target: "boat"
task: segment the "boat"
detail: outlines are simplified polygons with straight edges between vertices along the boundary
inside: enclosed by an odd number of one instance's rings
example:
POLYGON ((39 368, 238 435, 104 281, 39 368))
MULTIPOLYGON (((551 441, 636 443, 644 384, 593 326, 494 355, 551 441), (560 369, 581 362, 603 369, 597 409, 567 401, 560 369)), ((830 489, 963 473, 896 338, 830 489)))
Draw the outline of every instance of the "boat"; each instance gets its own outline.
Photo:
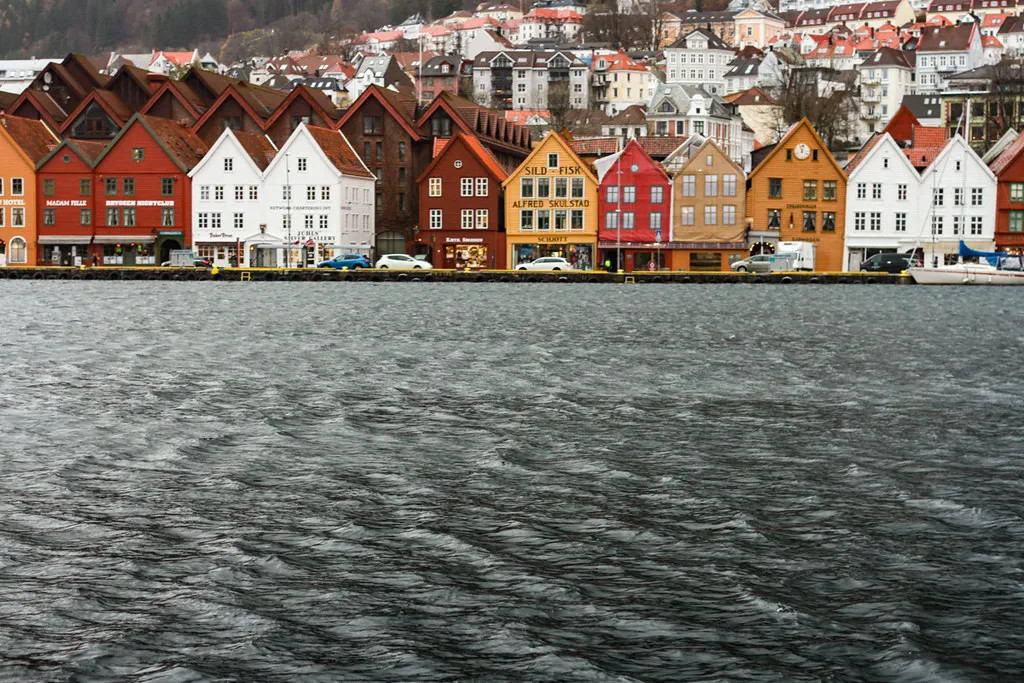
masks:
POLYGON ((959 246, 959 262, 951 265, 928 268, 924 267, 911 267, 907 271, 917 284, 944 285, 1024 285, 1024 256, 999 252, 982 252, 971 249, 961 240, 959 246), (966 262, 965 258, 977 259, 977 262, 966 262))

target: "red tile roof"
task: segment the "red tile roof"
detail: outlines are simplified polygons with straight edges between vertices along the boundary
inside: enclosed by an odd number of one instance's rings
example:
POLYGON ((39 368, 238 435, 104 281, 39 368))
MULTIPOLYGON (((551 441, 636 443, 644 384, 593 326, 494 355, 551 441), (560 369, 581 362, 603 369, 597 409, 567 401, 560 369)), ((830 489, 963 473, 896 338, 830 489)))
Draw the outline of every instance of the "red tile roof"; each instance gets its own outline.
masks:
POLYGON ((270 139, 266 135, 249 133, 242 131, 231 131, 236 139, 260 170, 266 170, 266 169, 275 156, 277 151, 270 139))
POLYGON ((639 137, 635 139, 653 159, 662 160, 678 148, 681 143, 685 141, 684 138, 667 136, 650 136, 646 137, 639 137))
POLYGON ((362 163, 341 132, 315 126, 305 125, 307 130, 334 166, 343 174, 368 178, 375 177, 362 163))
POLYGON ((91 165, 97 161, 106 149, 107 143, 101 142, 69 139, 66 141, 68 146, 73 148, 77 153, 91 165))
POLYGON ((438 137, 433 139, 433 149, 431 158, 436 158, 443 150, 446 146, 450 140, 449 138, 442 138, 438 137))
POLYGON ((1024 148, 1024 135, 1020 135, 990 164, 990 168, 993 173, 998 176, 1018 157, 1024 148))
POLYGON ((768 92, 757 86, 747 90, 727 95, 724 99, 729 103, 740 106, 747 105, 773 105, 777 103, 768 92))
POLYGON ((848 175, 854 171, 866 158, 874 147, 882 140, 884 133, 875 133, 846 165, 845 170, 848 175))
POLYGON ((205 142, 189 129, 169 120, 140 114, 136 115, 149 129, 178 163, 186 170, 191 170, 208 151, 208 147, 205 142))
POLYGON ((60 142, 42 121, 3 114, 0 118, 0 124, 11 138, 33 163, 37 164, 45 158, 60 142))
POLYGON ((946 130, 942 127, 916 126, 913 130, 912 145, 904 149, 904 153, 915 167, 922 168, 930 165, 946 145, 946 130))
POLYGON ((914 128, 920 126, 920 123, 907 106, 901 106, 893 116, 881 133, 889 133, 899 144, 903 144, 908 141, 912 140, 914 128))
POLYGON ((620 141, 619 137, 601 137, 599 138, 594 138, 574 139, 569 141, 570 146, 579 156, 602 156, 615 153, 619 151, 620 141))

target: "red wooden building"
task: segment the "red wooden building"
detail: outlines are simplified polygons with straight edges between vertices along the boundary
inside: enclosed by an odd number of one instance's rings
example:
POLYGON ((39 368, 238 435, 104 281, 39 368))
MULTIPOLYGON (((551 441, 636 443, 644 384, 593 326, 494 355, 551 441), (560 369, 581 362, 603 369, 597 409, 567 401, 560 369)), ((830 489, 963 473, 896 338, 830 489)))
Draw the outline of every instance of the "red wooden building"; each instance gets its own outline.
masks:
POLYGON ((997 192, 995 232, 995 245, 997 250, 1019 253, 1024 253, 1024 136, 1020 136, 1012 143, 991 163, 990 168, 998 179, 997 192))
POLYGON ((168 259, 171 250, 186 248, 191 244, 191 181, 187 174, 209 149, 196 134, 172 121, 135 114, 94 165, 93 197, 94 205, 94 250, 103 265, 157 265, 168 259))
POLYGON ((92 141, 65 140, 42 161, 37 171, 37 226, 38 260, 41 265, 80 265, 89 263, 92 255, 91 248, 97 216, 94 205, 94 182, 93 165, 106 148, 104 143, 92 141))
POLYGON ((425 254, 436 267, 506 269, 506 244, 503 222, 502 184, 507 175, 497 160, 483 145, 477 137, 458 131, 450 140, 434 139, 435 157, 417 180, 419 199, 419 218, 414 247, 417 253, 425 254))
MULTIPOLYGON (((632 138, 619 153, 602 159, 596 164, 601 180, 598 199, 599 219, 599 265, 611 260, 613 269, 623 268, 628 271, 646 268, 649 261, 663 260, 664 256, 657 245, 671 240, 671 181, 661 165, 654 161, 636 140, 632 138), (633 264, 634 254, 643 251, 645 262, 633 264), (617 256, 621 250, 624 264, 617 264, 617 256)), ((659 269, 664 266, 664 262, 656 264, 659 269)))

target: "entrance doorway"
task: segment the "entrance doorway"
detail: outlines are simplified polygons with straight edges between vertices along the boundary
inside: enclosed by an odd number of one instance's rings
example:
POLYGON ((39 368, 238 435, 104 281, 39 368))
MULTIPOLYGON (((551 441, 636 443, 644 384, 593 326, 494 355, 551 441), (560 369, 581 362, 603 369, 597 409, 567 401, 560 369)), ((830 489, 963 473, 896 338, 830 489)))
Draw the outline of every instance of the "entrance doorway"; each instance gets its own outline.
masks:
POLYGON ((182 248, 179 242, 174 239, 167 239, 161 245, 159 255, 159 263, 163 263, 170 260, 170 254, 172 250, 181 250, 182 248))

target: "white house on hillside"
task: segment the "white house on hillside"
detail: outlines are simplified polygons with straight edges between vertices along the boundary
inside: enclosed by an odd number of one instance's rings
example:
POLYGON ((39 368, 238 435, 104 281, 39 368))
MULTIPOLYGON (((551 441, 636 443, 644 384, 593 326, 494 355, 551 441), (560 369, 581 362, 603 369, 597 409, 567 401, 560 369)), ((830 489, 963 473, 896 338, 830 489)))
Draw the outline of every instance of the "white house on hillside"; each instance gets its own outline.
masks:
POLYGON ((666 64, 666 83, 696 86, 703 87, 706 92, 713 95, 725 94, 725 75, 730 69, 729 65, 735 57, 735 52, 721 38, 703 27, 688 32, 670 46, 664 49, 666 64))

